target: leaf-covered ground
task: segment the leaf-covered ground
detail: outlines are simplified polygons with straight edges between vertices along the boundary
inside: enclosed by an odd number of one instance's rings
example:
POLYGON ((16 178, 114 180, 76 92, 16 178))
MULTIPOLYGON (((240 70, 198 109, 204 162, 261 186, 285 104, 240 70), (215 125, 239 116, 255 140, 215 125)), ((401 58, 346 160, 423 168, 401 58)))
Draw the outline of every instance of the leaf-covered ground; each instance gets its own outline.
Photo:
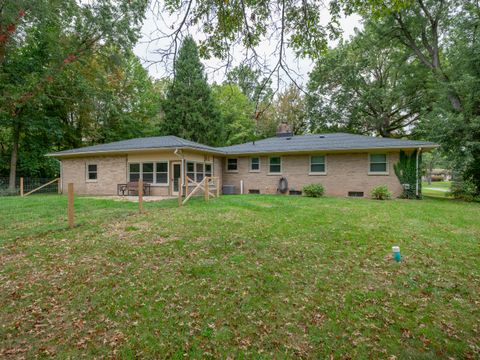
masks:
POLYGON ((174 358, 399 358, 480 358, 480 205, 442 199, 378 201, 357 199, 284 197, 278 196, 225 196, 207 203, 198 198, 179 209, 174 200, 145 204, 146 214, 138 215, 135 203, 83 198, 76 199, 76 222, 80 225, 72 230, 66 228, 66 197, 38 195, 25 198, 0 198, 0 358, 65 357, 174 358), (391 260, 391 245, 401 246, 403 261, 398 264, 391 260))

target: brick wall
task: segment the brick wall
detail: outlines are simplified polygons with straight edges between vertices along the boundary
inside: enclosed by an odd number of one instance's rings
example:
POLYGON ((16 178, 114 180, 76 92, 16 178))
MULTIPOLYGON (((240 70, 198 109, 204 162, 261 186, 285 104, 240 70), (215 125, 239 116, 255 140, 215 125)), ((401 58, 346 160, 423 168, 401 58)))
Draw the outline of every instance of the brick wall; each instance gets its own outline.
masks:
POLYGON ((126 183, 126 178, 127 170, 126 166, 127 160, 126 156, 114 156, 110 157, 96 157, 82 158, 62 159, 62 184, 65 194, 68 183, 73 182, 74 184, 75 193, 81 195, 85 194, 96 195, 117 195, 117 184, 126 183), (97 181, 86 181, 86 167, 88 163, 97 164, 97 181))
MULTIPOLYGON (((172 170, 171 163, 181 161, 181 159, 170 150, 151 153, 128 155, 130 156, 91 157, 64 159, 62 161, 62 183, 65 194, 68 182, 74 182, 75 194, 84 195, 117 195, 117 184, 127 183, 127 162, 134 162, 161 161, 169 161, 170 180, 172 175, 171 170, 172 170), (86 181, 86 168, 87 164, 97 164, 97 181, 86 181)), ((203 162, 204 161, 213 161, 213 175, 222 178, 223 158, 188 152, 184 152, 184 156, 186 160, 203 162)), ((168 185, 151 185, 151 195, 160 196, 167 196, 171 194, 172 188, 171 180, 168 185)))
POLYGON ((249 189, 258 189, 262 193, 268 193, 272 194, 277 192, 278 182, 281 177, 287 177, 289 189, 301 190, 304 185, 312 183, 321 183, 324 187, 327 195, 336 196, 347 196, 349 191, 364 192, 365 196, 369 197, 372 188, 378 185, 387 185, 395 197, 401 194, 402 188, 394 172, 393 166, 398 160, 399 152, 389 152, 388 161, 389 175, 368 175, 369 161, 369 153, 331 154, 326 154, 326 175, 309 175, 310 169, 310 155, 282 155, 282 175, 268 175, 268 157, 260 157, 260 172, 250 172, 250 157, 238 157, 238 173, 227 172, 225 165, 223 175, 223 184, 228 185, 234 185, 238 194, 240 191, 240 181, 244 180, 244 192, 248 193, 249 189))

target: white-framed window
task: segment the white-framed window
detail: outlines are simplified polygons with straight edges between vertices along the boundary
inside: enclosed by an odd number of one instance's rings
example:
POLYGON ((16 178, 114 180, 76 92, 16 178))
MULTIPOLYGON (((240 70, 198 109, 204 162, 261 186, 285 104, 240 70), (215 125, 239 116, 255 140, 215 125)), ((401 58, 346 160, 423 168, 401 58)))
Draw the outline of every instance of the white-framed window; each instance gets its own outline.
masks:
POLYGON ((388 159, 387 154, 369 154, 369 174, 388 174, 388 159))
POLYGON ((205 176, 209 176, 209 177, 213 175, 213 167, 211 162, 204 162, 206 163, 201 162, 187 161, 186 165, 187 169, 187 176, 193 181, 198 182, 202 181, 205 176))
POLYGON ((152 162, 148 162, 146 163, 142 163, 142 178, 144 182, 149 183, 153 183, 154 181, 154 163, 152 162))
POLYGON ((129 166, 129 177, 128 175, 129 182, 138 182, 141 176, 141 163, 130 163, 129 166))
POLYGON ((98 168, 97 164, 89 163, 91 164, 87 164, 86 169, 86 180, 90 182, 96 182, 98 178, 98 168))
POLYGON ((227 172, 237 172, 238 170, 238 159, 236 158, 228 158, 227 161, 227 172))
POLYGON ((128 163, 128 182, 138 182, 141 178, 145 182, 153 184, 162 185, 168 185, 169 183, 168 172, 169 174, 168 165, 168 161, 164 161, 160 162, 150 162, 128 163))
POLYGON ((270 157, 269 160, 269 174, 281 174, 282 172, 282 158, 280 157, 270 157))
POLYGON ((260 170, 260 158, 258 157, 251 157, 250 160, 250 172, 259 172, 260 170))
POLYGON ((326 159, 325 155, 313 155, 315 156, 310 156, 310 174, 326 174, 326 159))
POLYGON ((158 184, 163 184, 167 185, 169 183, 168 174, 168 162, 166 161, 164 162, 157 162, 155 165, 155 183, 158 184))
POLYGON ((195 163, 193 162, 187 162, 187 176, 193 181, 195 181, 195 163))

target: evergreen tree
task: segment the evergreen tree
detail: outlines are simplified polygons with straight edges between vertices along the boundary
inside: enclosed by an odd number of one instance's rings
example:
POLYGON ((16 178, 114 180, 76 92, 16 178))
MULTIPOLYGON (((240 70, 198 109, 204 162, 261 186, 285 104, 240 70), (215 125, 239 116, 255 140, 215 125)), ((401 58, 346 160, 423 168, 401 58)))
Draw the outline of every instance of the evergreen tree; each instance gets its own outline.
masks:
POLYGON ((197 45, 191 37, 187 37, 183 42, 182 46, 179 52, 178 58, 174 66, 175 70, 175 77, 167 92, 166 100, 163 103, 163 109, 165 116, 162 126, 162 132, 169 135, 175 135, 190 140, 210 145, 221 145, 221 139, 223 139, 221 118, 211 93, 211 88, 207 82, 202 63, 200 62, 197 45))

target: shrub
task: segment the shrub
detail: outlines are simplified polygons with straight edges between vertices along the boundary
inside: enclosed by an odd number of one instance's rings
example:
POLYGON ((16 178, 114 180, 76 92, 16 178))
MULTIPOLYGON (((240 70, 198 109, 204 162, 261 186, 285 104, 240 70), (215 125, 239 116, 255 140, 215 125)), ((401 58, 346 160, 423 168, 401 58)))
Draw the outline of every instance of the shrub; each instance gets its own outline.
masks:
POLYGON ((321 197, 324 193, 324 188, 321 184, 317 183, 315 184, 309 184, 304 186, 303 189, 303 193, 308 197, 321 197))
MULTIPOLYGON (((409 155, 402 150, 401 149, 399 160, 394 166, 395 173, 401 184, 408 184, 409 186, 404 188, 400 198, 413 199, 421 198, 421 196, 417 196, 416 188, 418 183, 419 190, 418 193, 421 194, 421 185, 420 172, 417 179, 417 149, 409 155)), ((419 167, 421 164, 422 154, 420 153, 418 157, 419 167)))
POLYGON ((471 201, 478 201, 478 196, 476 186, 472 180, 468 179, 463 181, 456 181, 452 182, 450 194, 456 199, 458 199, 470 202, 471 201))
POLYGON ((373 199, 380 200, 386 200, 390 199, 392 195, 390 191, 388 189, 386 185, 381 185, 374 187, 371 192, 371 195, 373 199))

